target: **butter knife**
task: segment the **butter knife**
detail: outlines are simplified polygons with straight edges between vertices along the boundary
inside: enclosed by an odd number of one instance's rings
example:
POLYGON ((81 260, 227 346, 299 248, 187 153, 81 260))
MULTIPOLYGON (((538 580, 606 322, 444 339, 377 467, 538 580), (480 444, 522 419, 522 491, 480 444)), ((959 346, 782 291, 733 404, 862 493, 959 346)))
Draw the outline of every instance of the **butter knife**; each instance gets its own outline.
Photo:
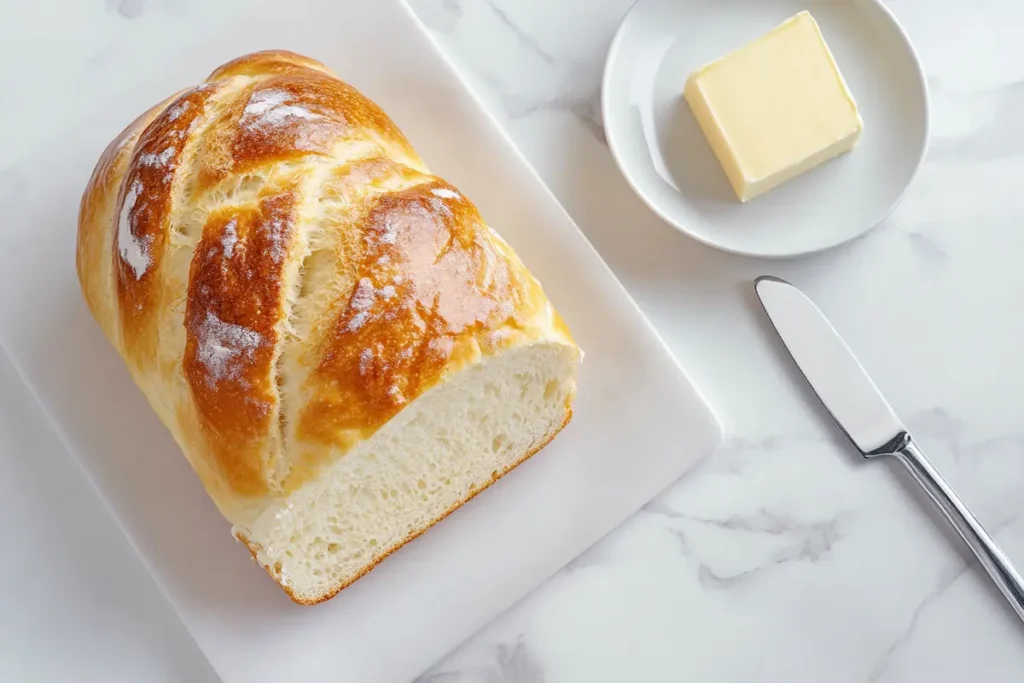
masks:
POLYGON ((776 331, 808 383, 836 422, 865 459, 889 455, 900 461, 971 550, 1020 618, 1024 621, 1024 582, 1008 558, 969 509, 929 462, 844 341, 816 305, 800 290, 783 280, 763 275, 755 281, 756 292, 776 331))

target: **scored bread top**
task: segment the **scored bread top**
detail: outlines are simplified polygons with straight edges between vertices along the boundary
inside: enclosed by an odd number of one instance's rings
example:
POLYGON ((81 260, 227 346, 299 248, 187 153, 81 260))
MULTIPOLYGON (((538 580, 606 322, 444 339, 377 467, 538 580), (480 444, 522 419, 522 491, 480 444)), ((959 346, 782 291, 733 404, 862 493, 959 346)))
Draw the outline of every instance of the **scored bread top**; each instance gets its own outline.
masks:
POLYGON ((445 376, 506 349, 543 338, 573 341, 541 289, 505 242, 485 224, 471 201, 430 172, 395 125, 377 106, 316 61, 292 53, 275 51, 247 55, 218 68, 205 83, 170 98, 133 121, 104 151, 81 199, 76 267, 89 308, 226 517, 235 524, 248 524, 272 501, 303 485, 445 376))

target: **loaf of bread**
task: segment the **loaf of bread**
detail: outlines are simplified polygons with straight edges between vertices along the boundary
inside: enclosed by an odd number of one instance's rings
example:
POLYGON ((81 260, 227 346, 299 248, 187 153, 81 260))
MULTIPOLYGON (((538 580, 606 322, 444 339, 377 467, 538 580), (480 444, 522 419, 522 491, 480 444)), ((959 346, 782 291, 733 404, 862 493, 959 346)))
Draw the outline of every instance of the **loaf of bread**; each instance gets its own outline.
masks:
POLYGON ((430 172, 392 121, 376 105, 311 58, 274 50, 241 57, 217 69, 205 83, 167 99, 135 120, 104 150, 81 200, 76 267, 87 304, 160 419, 167 427, 237 537, 294 601, 308 605, 328 599, 547 444, 568 423, 581 353, 540 286, 464 195, 430 172))

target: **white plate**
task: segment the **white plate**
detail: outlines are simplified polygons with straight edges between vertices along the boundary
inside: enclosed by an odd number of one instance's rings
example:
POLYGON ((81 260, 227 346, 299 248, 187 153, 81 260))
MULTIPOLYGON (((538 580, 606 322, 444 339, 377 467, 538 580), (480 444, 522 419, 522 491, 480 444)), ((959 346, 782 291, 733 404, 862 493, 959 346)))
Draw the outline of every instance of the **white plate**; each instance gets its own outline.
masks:
POLYGON ((909 40, 892 15, 876 0, 640 0, 626 16, 610 48, 604 75, 602 101, 604 124, 612 153, 633 189, 659 216, 679 230, 712 247, 739 254, 777 258, 809 254, 833 247, 862 235, 883 220, 901 200, 923 159, 928 139, 927 89, 924 74, 909 40), (852 151, 743 205, 738 201, 681 94, 691 71, 758 37, 797 12, 807 9, 815 17, 865 120, 860 144, 852 151))
POLYGON ((404 4, 395 0, 373 2, 304 0, 289 3, 287 11, 250 9, 222 36, 184 50, 181 59, 104 102, 103 108, 34 156, 35 166, 19 166, 5 182, 16 189, 3 209, 5 231, 0 272, 0 335, 18 366, 217 672, 227 681, 343 681, 385 683, 411 679, 602 536, 683 473, 719 440, 719 427, 707 407, 613 275, 501 131, 443 58, 404 4), (331 601, 311 609, 294 606, 236 541, 84 307, 74 272, 75 225, 80 193, 102 147, 136 114, 171 91, 202 79, 213 67, 241 53, 270 47, 294 49, 325 61, 389 112, 434 170, 461 187, 536 273, 587 353, 574 420, 552 445, 331 601))

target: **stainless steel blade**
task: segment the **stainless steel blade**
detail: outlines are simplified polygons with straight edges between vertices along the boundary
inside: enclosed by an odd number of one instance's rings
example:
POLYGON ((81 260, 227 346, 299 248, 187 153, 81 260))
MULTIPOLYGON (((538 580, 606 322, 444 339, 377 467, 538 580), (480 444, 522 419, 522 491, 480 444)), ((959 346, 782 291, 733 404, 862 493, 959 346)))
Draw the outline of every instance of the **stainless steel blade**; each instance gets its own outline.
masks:
POLYGON ((892 455, 899 460, 977 557, 985 570, 1019 617, 1024 621, 1024 580, 981 523, 926 458, 848 347, 817 306, 797 288, 778 278, 762 277, 756 280, 756 290, 764 308, 789 352, 809 383, 832 416, 864 456, 892 455))
POLYGON ((762 304, 782 341, 812 388, 835 420, 863 455, 867 456, 896 450, 891 445, 906 429, 849 348, 817 306, 801 290, 780 279, 766 276, 756 279, 756 290, 762 304))

